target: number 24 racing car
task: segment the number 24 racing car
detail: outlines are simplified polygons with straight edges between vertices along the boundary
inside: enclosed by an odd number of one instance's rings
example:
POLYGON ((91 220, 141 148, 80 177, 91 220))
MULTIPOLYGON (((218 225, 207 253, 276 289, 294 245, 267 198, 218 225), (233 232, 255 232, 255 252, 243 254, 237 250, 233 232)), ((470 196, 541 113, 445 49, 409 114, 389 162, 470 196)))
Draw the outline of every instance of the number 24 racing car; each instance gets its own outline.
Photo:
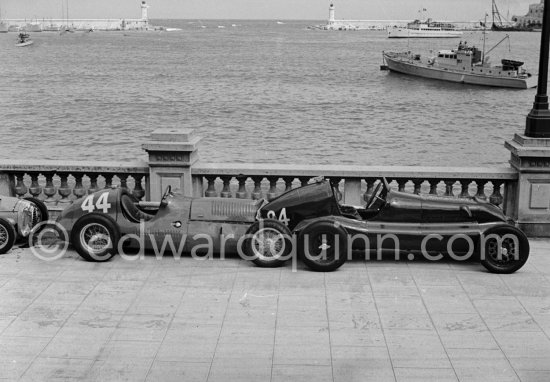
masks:
POLYGON ((526 237, 498 207, 477 198, 460 198, 410 194, 393 190, 384 178, 378 184, 364 208, 338 204, 338 190, 327 179, 291 190, 270 201, 221 198, 194 198, 172 193, 169 186, 159 202, 140 202, 123 188, 98 191, 76 201, 62 212, 57 221, 66 231, 71 242, 79 254, 88 261, 106 261, 126 247, 181 253, 215 252, 222 253, 236 252, 260 266, 267 267, 280 266, 293 255, 299 256, 308 267, 316 271, 332 271, 344 264, 354 250, 410 252, 421 253, 428 259, 440 259, 443 253, 462 259, 478 254, 484 268, 495 273, 512 273, 524 266, 529 254, 529 243, 526 237))

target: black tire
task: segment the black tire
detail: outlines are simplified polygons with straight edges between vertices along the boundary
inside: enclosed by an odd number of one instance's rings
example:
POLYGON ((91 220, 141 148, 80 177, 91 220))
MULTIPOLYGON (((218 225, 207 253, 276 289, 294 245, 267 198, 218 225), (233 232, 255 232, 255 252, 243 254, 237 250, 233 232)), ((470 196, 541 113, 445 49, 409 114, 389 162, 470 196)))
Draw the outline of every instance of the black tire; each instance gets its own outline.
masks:
POLYGON ((116 224, 112 218, 104 215, 91 213, 82 217, 76 222, 71 231, 71 242, 80 256, 87 261, 94 262, 104 262, 110 260, 117 252, 118 243, 120 238, 120 234, 116 224), (90 239, 99 240, 98 248, 94 250, 90 245, 90 239))
POLYGON ((314 271, 323 272, 328 272, 336 270, 346 262, 347 258, 347 232, 335 222, 331 221, 317 221, 305 227, 300 234, 300 252, 302 260, 307 267, 314 271))
POLYGON ((12 248, 16 238, 16 233, 15 229, 11 223, 5 219, 0 218, 0 254, 4 254, 8 252, 12 248))
POLYGON ((481 245, 484 245, 484 252, 481 253, 481 264, 489 271, 493 273, 504 274, 512 273, 520 269, 526 262, 529 256, 530 248, 528 240, 524 233, 516 227, 510 226, 501 226, 489 230, 483 233, 481 245), (501 253, 500 260, 498 255, 499 247, 499 240, 501 240, 501 244, 500 251, 501 253))
MULTIPOLYGON (((37 217, 36 221, 33 221, 33 227, 39 223, 43 221, 48 221, 49 217, 49 213, 47 208, 45 204, 40 200, 36 198, 32 197, 25 197, 24 200, 26 200, 32 203, 36 206, 39 211, 40 215, 41 216, 37 217)), ((44 225, 36 232, 34 233, 37 233, 43 229, 44 225)))
POLYGON ((243 251, 247 258, 259 267, 272 268, 282 266, 288 259, 292 248, 292 244, 290 239, 291 233, 289 229, 282 223, 276 220, 270 219, 261 220, 256 222, 250 226, 246 233, 246 238, 243 243, 243 251))

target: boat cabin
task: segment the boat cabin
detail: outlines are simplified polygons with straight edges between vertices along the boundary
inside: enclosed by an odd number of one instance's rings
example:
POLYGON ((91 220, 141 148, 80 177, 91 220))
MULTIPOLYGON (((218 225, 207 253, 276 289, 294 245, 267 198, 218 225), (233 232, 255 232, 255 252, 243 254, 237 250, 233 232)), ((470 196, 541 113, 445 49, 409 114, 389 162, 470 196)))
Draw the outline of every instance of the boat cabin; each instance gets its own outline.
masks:
POLYGON ((486 76, 513 77, 526 75, 525 70, 521 68, 523 62, 506 59, 502 60, 502 65, 492 66, 489 62, 488 56, 482 62, 482 52, 475 47, 460 43, 457 50, 442 50, 438 51, 437 57, 432 58, 428 63, 436 67, 447 70, 466 72, 473 74, 486 76))
POLYGON ((455 50, 439 50, 437 57, 437 62, 439 66, 449 68, 466 70, 466 68, 471 68, 473 65, 481 63, 481 51, 474 47, 470 47, 459 45, 459 49, 455 50))

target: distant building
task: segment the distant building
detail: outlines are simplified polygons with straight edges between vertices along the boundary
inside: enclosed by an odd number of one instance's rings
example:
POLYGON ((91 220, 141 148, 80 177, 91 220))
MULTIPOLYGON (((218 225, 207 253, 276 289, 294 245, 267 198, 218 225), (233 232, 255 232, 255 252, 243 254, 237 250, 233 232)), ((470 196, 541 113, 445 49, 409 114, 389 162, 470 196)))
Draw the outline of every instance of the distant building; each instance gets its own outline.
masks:
POLYGON ((544 0, 541 0, 539 4, 533 4, 529 5, 529 9, 528 13, 524 16, 513 16, 511 20, 520 25, 525 26, 542 26, 542 22, 544 6, 544 0))

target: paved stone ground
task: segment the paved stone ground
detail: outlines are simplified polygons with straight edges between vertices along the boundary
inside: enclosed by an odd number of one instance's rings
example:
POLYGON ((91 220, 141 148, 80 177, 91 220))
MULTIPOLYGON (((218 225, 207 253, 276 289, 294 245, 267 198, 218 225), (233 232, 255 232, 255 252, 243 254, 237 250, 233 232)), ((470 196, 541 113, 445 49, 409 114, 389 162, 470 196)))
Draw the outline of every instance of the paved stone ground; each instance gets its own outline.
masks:
POLYGON ((45 262, 34 257, 29 249, 15 249, 0 258, 0 379, 48 381, 54 380, 151 381, 440 381, 550 381, 550 241, 531 240, 532 254, 526 266, 514 275, 488 274, 479 264, 376 261, 351 261, 334 273, 313 273, 301 267, 295 273, 290 266, 278 269, 261 269, 239 259, 201 261, 190 258, 157 260, 154 256, 131 262, 118 257, 107 263, 96 264, 84 262, 73 252, 54 262, 45 262))

